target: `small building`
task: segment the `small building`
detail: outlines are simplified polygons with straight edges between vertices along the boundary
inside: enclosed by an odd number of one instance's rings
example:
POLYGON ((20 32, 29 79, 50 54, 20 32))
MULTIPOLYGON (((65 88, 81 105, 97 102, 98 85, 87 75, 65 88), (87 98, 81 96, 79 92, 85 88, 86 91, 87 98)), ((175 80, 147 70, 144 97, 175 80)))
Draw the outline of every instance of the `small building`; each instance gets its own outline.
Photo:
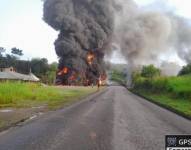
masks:
POLYGON ((12 67, 8 67, 10 68, 0 68, 0 81, 7 80, 16 80, 20 81, 33 82, 38 82, 41 80, 32 73, 27 74, 29 75, 19 73, 15 71, 16 70, 12 67))

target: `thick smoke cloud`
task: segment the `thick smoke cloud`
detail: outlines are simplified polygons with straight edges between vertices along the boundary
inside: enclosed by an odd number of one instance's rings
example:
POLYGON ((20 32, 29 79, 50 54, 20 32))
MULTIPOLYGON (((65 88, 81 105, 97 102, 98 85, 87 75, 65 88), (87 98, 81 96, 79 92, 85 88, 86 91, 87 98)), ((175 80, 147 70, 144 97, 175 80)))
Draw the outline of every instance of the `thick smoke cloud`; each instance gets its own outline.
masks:
POLYGON ((130 65, 137 65, 151 61, 150 63, 154 60, 155 62, 158 55, 159 54, 163 52, 162 50, 166 48, 166 44, 171 31, 170 22, 170 21, 166 16, 156 13, 144 13, 133 17, 125 21, 123 25, 122 23, 118 29, 117 27, 116 36, 117 40, 120 44, 122 53, 125 55, 130 65))
POLYGON ((173 52, 178 54, 179 57, 186 62, 189 63, 191 62, 191 56, 190 58, 191 50, 191 27, 189 23, 186 19, 176 15, 172 12, 170 7, 164 5, 156 11, 138 7, 133 1, 129 0, 116 0, 116 2, 121 9, 116 10, 115 29, 115 42, 119 44, 121 48, 121 52, 127 57, 129 69, 132 69, 139 65, 154 63, 159 62, 160 55, 165 53, 170 50, 174 50, 173 52))
POLYGON ((160 65, 162 66, 160 67, 162 75, 169 76, 176 76, 180 70, 181 68, 181 66, 175 63, 169 62, 164 62, 160 65))
POLYGON ((171 17, 173 24, 173 37, 172 35, 173 41, 173 47, 177 52, 180 58, 186 62, 187 63, 191 63, 191 26, 188 21, 187 19, 172 15, 171 17))
POLYGON ((44 5, 44 20, 51 26, 56 30, 60 31, 58 39, 55 42, 55 47, 57 55, 60 57, 60 62, 59 69, 62 69, 63 67, 67 67, 77 71, 87 73, 87 69, 89 75, 91 74, 97 78, 104 70, 104 65, 103 60, 105 51, 111 42, 111 38, 113 31, 113 18, 111 5, 107 5, 110 3, 110 0, 45 0, 44 5), (87 53, 90 50, 95 51, 97 57, 94 62, 95 64, 92 70, 90 65, 89 67, 86 61, 87 53))
POLYGON ((160 62, 160 55, 164 54, 170 50, 178 54, 179 57, 187 63, 191 63, 191 26, 188 20, 173 13, 172 9, 163 3, 162 7, 156 11, 138 7, 133 0, 45 0, 44 7, 44 20, 56 30, 60 31, 59 36, 55 43, 56 52, 60 58, 60 63, 59 70, 65 66, 68 66, 78 70, 86 70, 89 68, 89 73, 97 77, 99 73, 104 71, 103 59, 105 54, 111 53, 112 49, 111 44, 120 47, 120 51, 124 55, 128 62, 129 72, 133 71, 137 66, 153 63, 160 62), (96 61, 97 67, 91 70, 87 64, 86 61, 87 50, 92 50, 96 50, 97 56, 98 56, 96 61))

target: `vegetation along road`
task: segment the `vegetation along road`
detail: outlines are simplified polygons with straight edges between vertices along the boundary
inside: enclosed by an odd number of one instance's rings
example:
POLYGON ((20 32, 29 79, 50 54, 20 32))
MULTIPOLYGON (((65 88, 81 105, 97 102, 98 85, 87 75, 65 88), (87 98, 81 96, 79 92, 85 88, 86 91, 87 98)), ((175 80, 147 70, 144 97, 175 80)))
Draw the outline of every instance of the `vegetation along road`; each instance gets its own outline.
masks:
POLYGON ((145 100, 127 91, 124 87, 118 86, 111 86, 98 93, 92 95, 82 101, 63 109, 45 114, 33 120, 27 122, 18 127, 13 128, 0 134, 0 149, 3 150, 67 150, 155 150, 164 150, 164 144, 165 135, 170 134, 187 134, 191 133, 191 121, 185 119, 171 112, 145 100))

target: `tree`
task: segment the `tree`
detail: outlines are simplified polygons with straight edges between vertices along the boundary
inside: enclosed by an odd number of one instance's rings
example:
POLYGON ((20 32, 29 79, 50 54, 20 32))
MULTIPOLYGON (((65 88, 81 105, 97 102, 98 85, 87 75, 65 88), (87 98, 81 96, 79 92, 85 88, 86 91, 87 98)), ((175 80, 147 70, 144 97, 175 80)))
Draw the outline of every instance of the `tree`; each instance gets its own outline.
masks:
POLYGON ((53 84, 55 80, 56 76, 57 66, 58 68, 58 63, 55 62, 49 65, 48 62, 49 61, 45 58, 39 59, 41 58, 35 58, 31 60, 30 64, 32 72, 33 73, 40 78, 42 79, 40 80, 44 83, 49 84, 53 84))
POLYGON ((180 76, 183 75, 191 74, 191 63, 185 66, 183 66, 183 67, 180 71, 178 75, 180 76))
POLYGON ((5 48, 1 47, 0 48, 0 56, 2 56, 2 52, 3 53, 7 50, 5 48))
POLYGON ((21 50, 17 48, 16 49, 15 47, 11 49, 11 53, 15 55, 22 56, 23 56, 23 50, 21 50))
POLYGON ((50 84, 54 84, 56 77, 56 72, 58 67, 58 63, 54 62, 49 65, 49 69, 47 73, 47 83, 50 84))
POLYGON ((48 60, 45 58, 39 59, 41 58, 35 58, 33 59, 32 59, 30 64, 31 66, 32 72, 36 75, 41 78, 45 75, 46 75, 46 74, 49 69, 48 60))
POLYGON ((150 65, 148 66, 143 66, 141 73, 141 76, 147 78, 151 78, 152 80, 153 77, 160 76, 161 72, 160 69, 156 68, 154 65, 150 65))
POLYGON ((54 62, 49 65, 49 70, 52 71, 56 72, 58 68, 58 63, 56 62, 54 62))

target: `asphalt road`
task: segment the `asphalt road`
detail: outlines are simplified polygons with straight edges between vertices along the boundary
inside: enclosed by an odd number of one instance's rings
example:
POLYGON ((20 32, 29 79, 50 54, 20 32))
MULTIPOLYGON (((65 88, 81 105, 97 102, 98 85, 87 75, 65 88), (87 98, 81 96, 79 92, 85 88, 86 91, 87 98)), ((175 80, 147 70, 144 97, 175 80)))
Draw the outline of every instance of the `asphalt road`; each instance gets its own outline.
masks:
POLYGON ((107 88, 105 91, 91 96, 82 101, 64 109, 48 113, 26 123, 21 126, 13 128, 0 134, 0 150, 164 150, 164 143, 165 135, 170 134, 191 134, 191 122, 175 114, 157 106, 129 92, 125 88, 118 86, 107 88))

